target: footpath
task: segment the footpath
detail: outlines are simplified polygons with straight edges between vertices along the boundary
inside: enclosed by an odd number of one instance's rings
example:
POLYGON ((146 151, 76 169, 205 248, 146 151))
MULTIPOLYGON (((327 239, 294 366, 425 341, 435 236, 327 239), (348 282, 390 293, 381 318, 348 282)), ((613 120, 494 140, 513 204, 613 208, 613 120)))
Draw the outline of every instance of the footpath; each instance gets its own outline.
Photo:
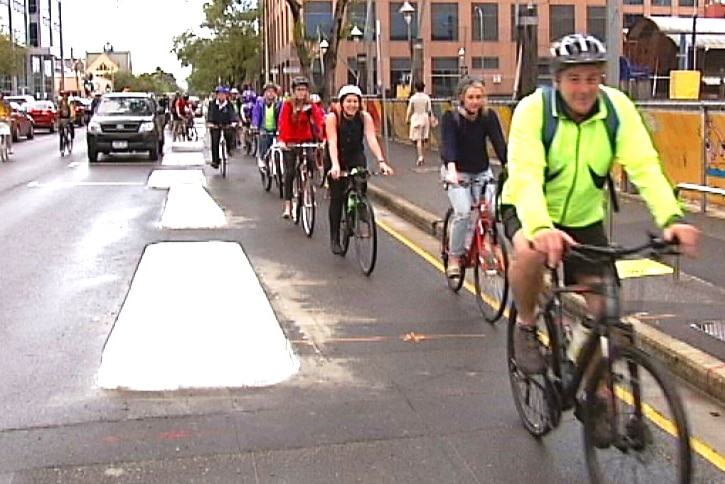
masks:
MULTIPOLYGON (((666 363, 671 371, 712 397, 725 403, 725 286, 725 273, 719 257, 725 250, 725 219, 690 212, 687 217, 702 230, 703 235, 700 255, 696 261, 682 261, 679 276, 661 271, 650 271, 647 262, 643 260, 641 272, 623 281, 625 312, 630 315, 643 347, 666 363)), ((393 177, 374 177, 369 185, 369 192, 376 202, 435 237, 440 237, 440 221, 450 205, 440 182, 440 160, 437 152, 428 151, 424 166, 415 166, 416 155, 413 145, 389 141, 388 158, 397 173, 393 177)), ((621 211, 613 218, 613 240, 625 246, 643 241, 647 231, 654 228, 645 205, 638 197, 623 195, 620 199, 621 211)))

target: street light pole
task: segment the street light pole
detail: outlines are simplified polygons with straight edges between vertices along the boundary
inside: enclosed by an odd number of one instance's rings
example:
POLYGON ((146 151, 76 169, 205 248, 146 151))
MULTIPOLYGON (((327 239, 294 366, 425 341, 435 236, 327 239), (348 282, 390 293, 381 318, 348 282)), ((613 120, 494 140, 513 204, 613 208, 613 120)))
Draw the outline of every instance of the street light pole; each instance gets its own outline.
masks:
POLYGON ((359 87, 360 82, 361 66, 360 68, 361 61, 361 57, 358 53, 358 47, 357 45, 363 36, 363 32, 355 24, 352 29, 350 34, 352 39, 356 46, 355 50, 356 54, 356 83, 359 87))
POLYGON ((466 76, 467 74, 467 67, 465 63, 465 50, 462 46, 458 51, 459 63, 459 77, 462 78, 466 76))
POLYGON ((410 54, 411 67, 409 81, 409 94, 413 94, 412 93, 414 70, 414 57, 412 37, 411 26, 412 18, 415 11, 414 7, 406 0, 399 10, 398 12, 402 14, 407 25, 407 31, 410 54))

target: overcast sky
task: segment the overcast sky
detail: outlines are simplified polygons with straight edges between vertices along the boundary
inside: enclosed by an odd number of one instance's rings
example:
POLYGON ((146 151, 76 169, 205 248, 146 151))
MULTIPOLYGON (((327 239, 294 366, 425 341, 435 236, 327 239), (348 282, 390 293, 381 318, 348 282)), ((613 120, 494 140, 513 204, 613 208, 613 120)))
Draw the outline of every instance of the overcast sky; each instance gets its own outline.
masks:
POLYGON ((70 50, 72 46, 75 56, 84 56, 86 52, 101 52, 107 41, 118 51, 130 51, 133 71, 137 74, 153 71, 158 66, 167 72, 173 73, 182 86, 190 70, 182 68, 175 55, 170 53, 173 37, 182 33, 188 29, 197 29, 203 19, 203 7, 205 0, 64 0, 62 6, 64 43, 66 56, 70 57, 70 50))

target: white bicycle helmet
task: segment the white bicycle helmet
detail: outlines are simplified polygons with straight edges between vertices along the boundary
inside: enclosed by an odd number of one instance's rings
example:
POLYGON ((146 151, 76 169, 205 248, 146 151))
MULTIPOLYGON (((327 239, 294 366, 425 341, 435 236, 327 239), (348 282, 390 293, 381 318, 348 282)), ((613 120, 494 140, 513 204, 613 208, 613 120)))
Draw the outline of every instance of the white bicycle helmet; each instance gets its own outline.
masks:
POLYGON ((314 104, 317 104, 321 102, 322 101, 321 97, 317 94, 311 94, 310 98, 310 102, 314 104))
POLYGON ((239 92, 237 88, 232 88, 230 92, 232 94, 239 94, 239 92))
POLYGON ((553 57, 552 62, 552 69, 557 73, 565 69, 570 66, 580 64, 602 64, 607 62, 607 55, 605 46, 600 40, 593 36, 585 34, 570 34, 553 43, 550 50, 553 57))
POLYGON ((359 87, 355 85, 344 85, 340 90, 338 94, 338 99, 342 102, 344 98, 348 95, 356 95, 362 101, 362 93, 359 87))

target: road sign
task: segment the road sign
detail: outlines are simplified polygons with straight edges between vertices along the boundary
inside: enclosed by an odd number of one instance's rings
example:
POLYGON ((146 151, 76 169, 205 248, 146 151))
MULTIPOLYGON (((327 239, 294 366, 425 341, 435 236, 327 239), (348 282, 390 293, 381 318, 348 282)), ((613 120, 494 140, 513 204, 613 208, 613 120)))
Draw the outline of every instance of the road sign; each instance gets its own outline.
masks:
POLYGON ((283 67, 283 73, 286 74, 299 74, 301 71, 299 66, 285 66, 287 67, 283 67))

